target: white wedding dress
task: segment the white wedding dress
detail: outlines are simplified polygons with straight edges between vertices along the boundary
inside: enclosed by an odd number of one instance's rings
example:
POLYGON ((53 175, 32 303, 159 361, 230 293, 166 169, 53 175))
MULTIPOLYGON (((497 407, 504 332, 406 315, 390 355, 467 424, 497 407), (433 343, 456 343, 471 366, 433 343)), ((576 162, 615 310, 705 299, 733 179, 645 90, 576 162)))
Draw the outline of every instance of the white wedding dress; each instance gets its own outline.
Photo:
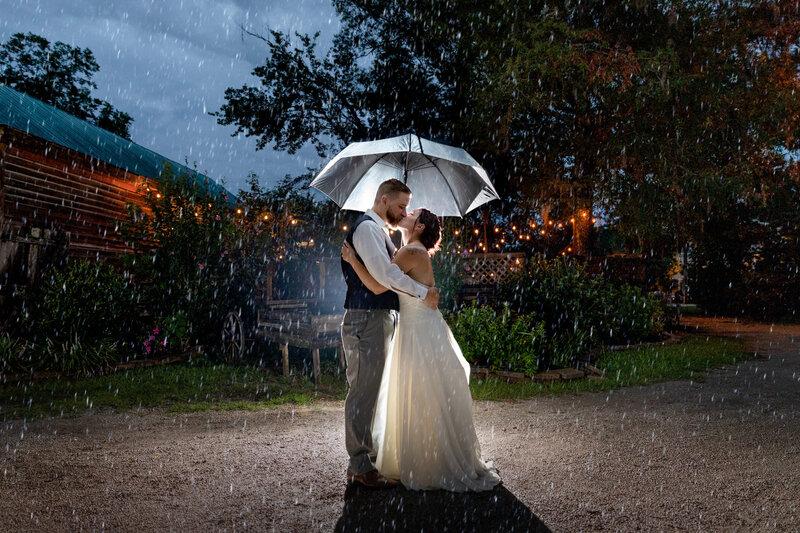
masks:
POLYGON ((408 490, 443 489, 457 492, 490 490, 501 481, 492 464, 483 462, 473 422, 472 401, 469 386, 470 368, 441 313, 427 307, 417 298, 399 293, 400 308, 399 320, 394 347, 387 359, 373 422, 373 442, 377 452, 376 468, 386 477, 399 480, 408 490))

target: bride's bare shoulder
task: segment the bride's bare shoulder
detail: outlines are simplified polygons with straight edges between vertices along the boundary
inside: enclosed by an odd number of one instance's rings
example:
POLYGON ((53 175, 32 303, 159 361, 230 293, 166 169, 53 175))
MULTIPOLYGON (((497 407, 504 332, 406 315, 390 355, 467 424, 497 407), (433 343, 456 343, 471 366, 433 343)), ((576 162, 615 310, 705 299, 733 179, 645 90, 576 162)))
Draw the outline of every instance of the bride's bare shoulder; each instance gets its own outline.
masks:
POLYGON ((418 265, 430 261, 429 253, 423 247, 415 245, 406 245, 399 249, 395 255, 394 262, 400 264, 401 266, 408 265, 406 266, 418 265))
POLYGON ((422 247, 418 245, 412 244, 410 245, 406 245, 399 249, 397 253, 400 254, 406 254, 414 256, 427 256, 428 252, 422 247))

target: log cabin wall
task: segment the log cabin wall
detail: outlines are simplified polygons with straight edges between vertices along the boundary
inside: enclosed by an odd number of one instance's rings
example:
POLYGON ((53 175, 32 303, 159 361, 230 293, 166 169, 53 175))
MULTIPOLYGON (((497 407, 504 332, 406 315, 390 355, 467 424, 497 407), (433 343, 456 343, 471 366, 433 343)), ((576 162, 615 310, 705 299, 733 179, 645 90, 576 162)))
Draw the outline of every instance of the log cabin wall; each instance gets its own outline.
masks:
POLYGON ((26 277, 29 281, 35 274, 39 257, 48 246, 65 245, 67 257, 94 260, 114 260, 129 249, 118 234, 119 222, 127 217, 126 203, 140 203, 141 198, 137 190, 144 183, 156 188, 155 181, 123 170, 97 159, 6 126, 0 126, 0 251, 0 279, 26 277))
POLYGON ((166 158, 157 153, 8 87, 0 83, 0 318, 4 310, 4 300, 20 286, 28 285, 36 279, 36 270, 58 263, 65 258, 83 257, 95 261, 103 260, 114 262, 128 249, 118 232, 118 224, 127 217, 126 204, 142 202, 138 189, 145 185, 155 190, 167 165, 176 173, 185 173, 212 193, 224 197, 233 209, 236 197, 206 176, 166 158))

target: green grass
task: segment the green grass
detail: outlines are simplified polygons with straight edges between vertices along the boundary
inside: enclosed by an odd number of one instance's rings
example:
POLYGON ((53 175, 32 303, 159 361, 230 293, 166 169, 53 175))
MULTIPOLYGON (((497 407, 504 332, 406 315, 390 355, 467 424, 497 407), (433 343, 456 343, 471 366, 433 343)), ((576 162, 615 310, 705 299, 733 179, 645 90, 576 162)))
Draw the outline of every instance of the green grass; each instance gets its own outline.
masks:
POLYGON ((544 384, 530 382, 510 383, 496 379, 472 380, 470 386, 473 398, 481 400, 498 400, 519 399, 543 395, 555 395, 605 391, 630 386, 637 386, 666 381, 689 379, 701 382, 709 370, 742 361, 748 356, 737 340, 697 336, 686 336, 683 343, 666 346, 652 346, 620 351, 601 353, 595 365, 606 373, 604 379, 590 379, 544 384))
MULTIPOLYGON (((343 373, 335 375, 335 365, 323 369, 322 384, 317 390, 309 378, 301 375, 284 378, 265 371, 250 368, 203 364, 185 364, 122 372, 105 376, 78 378, 66 381, 50 380, 36 383, 0 386, 0 418, 25 418, 29 420, 44 417, 77 416, 88 409, 122 411, 144 408, 164 407, 171 414, 211 411, 259 410, 288 403, 302 405, 321 399, 343 400, 346 394, 347 386, 343 373)), ((601 354, 595 365, 606 372, 605 378, 543 384, 528 382, 511 384, 498 379, 472 380, 470 386, 473 397, 479 400, 497 400, 520 399, 536 396, 595 392, 672 380, 691 379, 701 382, 708 370, 742 361, 748 356, 736 340, 687 335, 683 343, 667 346, 646 347, 601 354)))
POLYGON ((318 398, 343 399, 347 386, 343 375, 335 376, 323 371, 322 384, 317 390, 307 376, 292 376, 287 378, 251 368, 220 365, 195 365, 185 364, 127 371, 103 376, 77 378, 63 381, 52 380, 35 383, 0 386, 0 418, 20 418, 33 419, 45 417, 75 416, 89 409, 123 411, 141 408, 166 407, 169 413, 183 413, 213 410, 256 410, 288 403, 307 404, 318 398))

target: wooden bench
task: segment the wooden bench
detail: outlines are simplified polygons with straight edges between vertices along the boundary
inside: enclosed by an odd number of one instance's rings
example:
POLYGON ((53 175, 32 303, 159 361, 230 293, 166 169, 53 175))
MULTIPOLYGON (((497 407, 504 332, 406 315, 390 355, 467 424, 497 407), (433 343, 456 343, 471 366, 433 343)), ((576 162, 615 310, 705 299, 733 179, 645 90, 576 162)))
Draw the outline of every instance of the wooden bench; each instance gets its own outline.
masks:
POLYGON ((315 385, 319 385, 321 381, 320 349, 334 347, 338 348, 339 364, 344 368, 344 354, 341 346, 340 327, 344 314, 314 314, 307 308, 314 302, 285 300, 267 302, 266 308, 258 310, 257 333, 265 338, 278 344, 282 353, 283 375, 289 377, 289 346, 312 350, 313 370, 315 385))

